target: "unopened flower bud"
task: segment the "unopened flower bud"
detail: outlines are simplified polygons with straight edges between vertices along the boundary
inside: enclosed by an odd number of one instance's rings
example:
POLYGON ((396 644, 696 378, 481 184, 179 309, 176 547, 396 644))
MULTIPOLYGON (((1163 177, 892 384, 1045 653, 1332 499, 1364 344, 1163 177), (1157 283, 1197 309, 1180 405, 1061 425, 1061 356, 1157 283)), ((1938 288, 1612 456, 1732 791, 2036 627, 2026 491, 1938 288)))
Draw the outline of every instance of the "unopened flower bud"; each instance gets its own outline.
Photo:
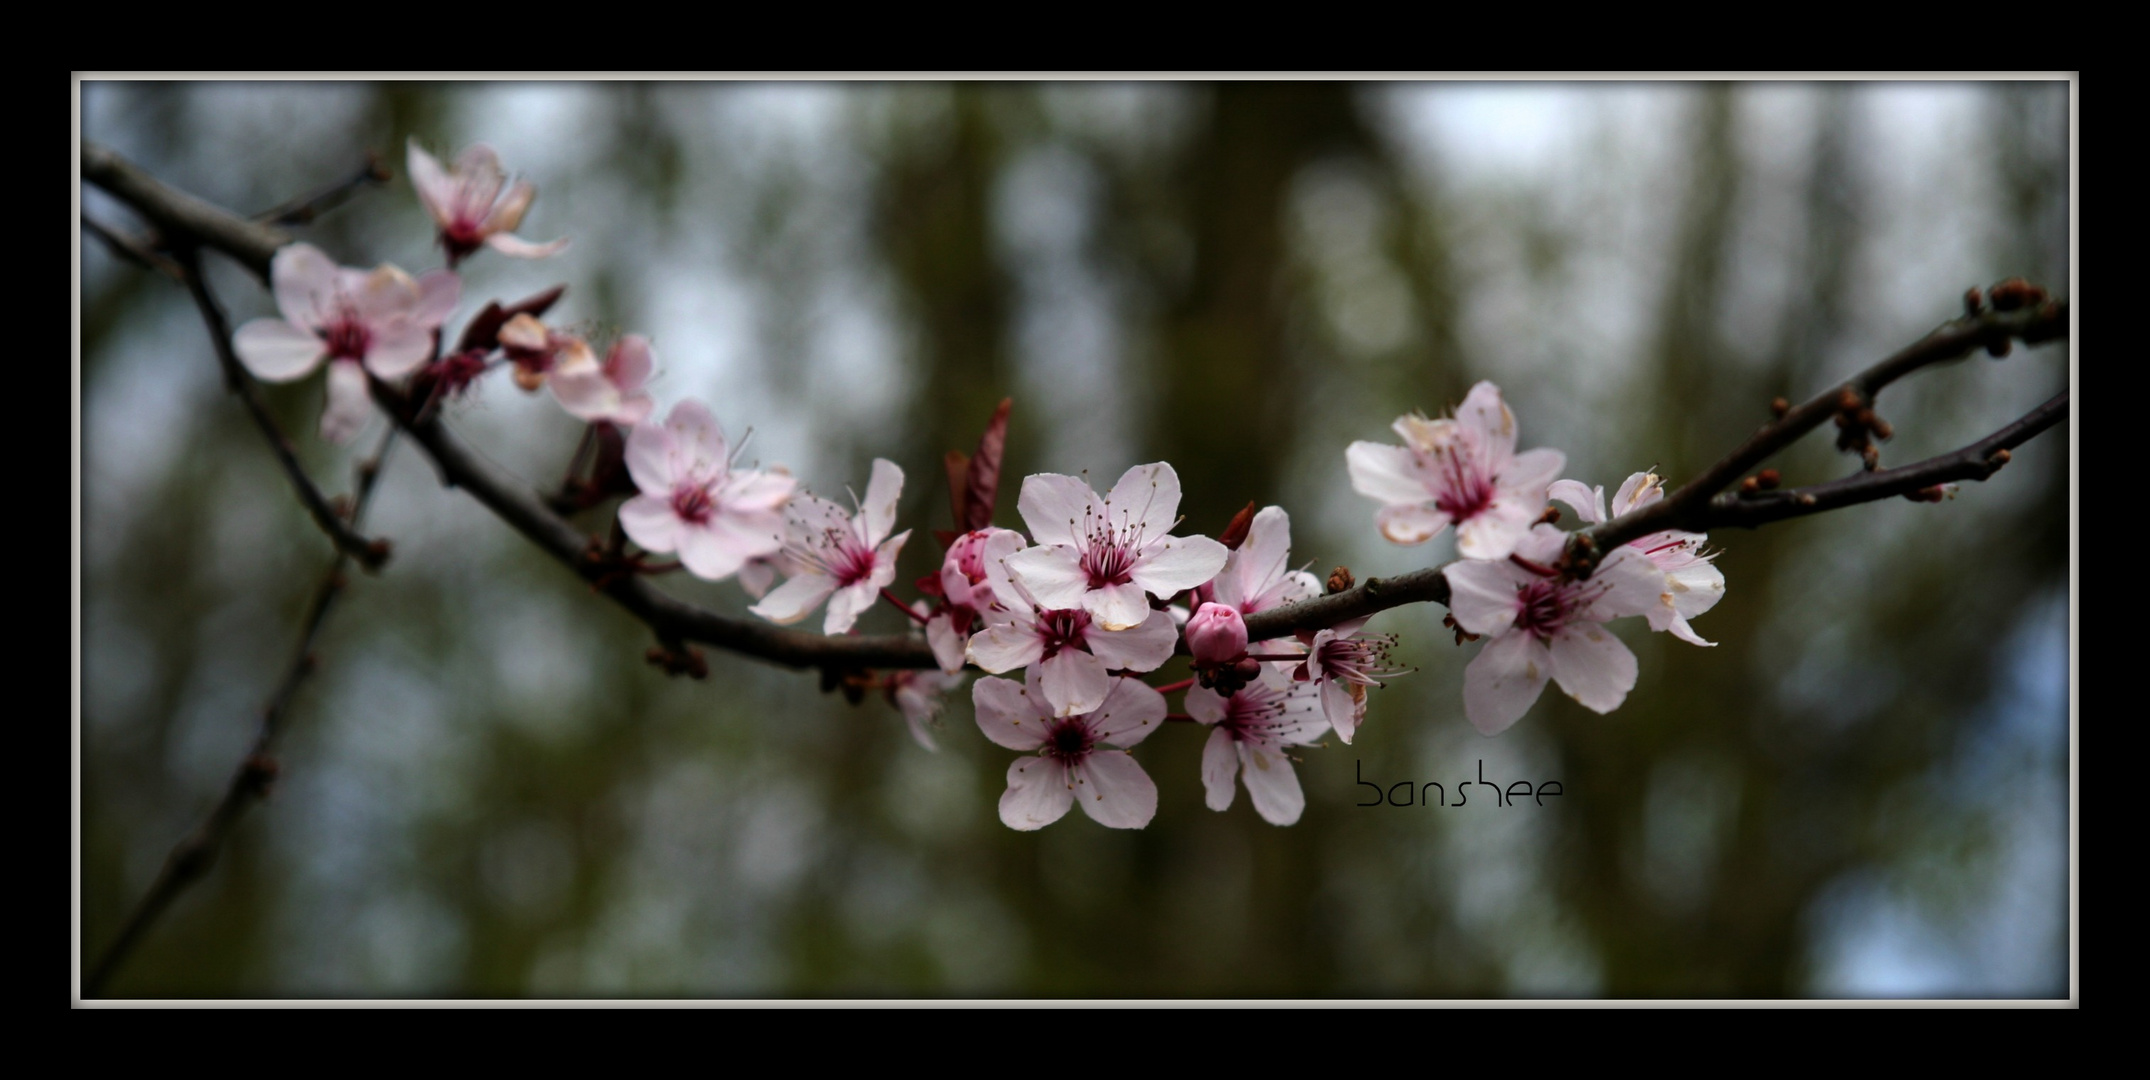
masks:
POLYGON ((1247 629, 1239 612, 1231 606, 1212 602, 1203 605, 1189 620, 1185 633, 1187 643, 1197 665, 1219 665, 1232 663, 1245 653, 1248 642, 1247 629))

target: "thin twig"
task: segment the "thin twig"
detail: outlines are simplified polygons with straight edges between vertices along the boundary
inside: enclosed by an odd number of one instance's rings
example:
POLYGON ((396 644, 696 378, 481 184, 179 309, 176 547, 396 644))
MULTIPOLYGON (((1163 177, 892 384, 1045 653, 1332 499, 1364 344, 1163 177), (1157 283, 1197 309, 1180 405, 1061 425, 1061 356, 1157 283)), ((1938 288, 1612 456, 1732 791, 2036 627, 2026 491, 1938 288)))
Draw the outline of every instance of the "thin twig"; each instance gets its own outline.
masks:
POLYGON ((1708 527, 1753 527, 1866 502, 1912 494, 1940 484, 1965 480, 1984 481, 2009 461, 2008 451, 2067 418, 2070 392, 2063 391, 2028 414, 1991 435, 1957 451, 1901 467, 1859 474, 1817 485, 1753 495, 1726 493, 1711 502, 1704 521, 1708 527))
POLYGON ((251 376, 247 373, 234 352, 229 326, 191 250, 181 256, 182 278, 201 313, 230 390, 244 405, 290 480, 302 504, 339 550, 370 570, 378 569, 391 554, 386 540, 372 540, 360 535, 313 483, 297 459, 295 448, 270 415, 251 376))
MULTIPOLYGON (((206 819, 173 847, 153 884, 128 915, 120 931, 85 978, 82 992, 85 997, 97 997, 145 934, 172 902, 211 868, 239 818, 267 793, 279 770, 272 754, 299 686, 317 667, 313 649, 325 622, 346 585, 349 555, 339 550, 316 589, 302 625, 297 648, 262 716, 257 734, 219 800, 206 819)), ((359 465, 353 519, 361 517, 375 488, 384 459, 399 433, 391 426, 372 457, 359 465)))
POLYGON ((1844 382, 1836 384, 1767 425, 1695 479, 1658 501, 1577 533, 1569 546, 1590 543, 1601 553, 1658 530, 1707 531, 1711 499, 1761 463, 1837 415, 1846 392, 1867 403, 1889 383, 1923 367, 1964 358, 1980 348, 2004 350, 2012 338, 2032 345, 2065 337, 2069 330, 2066 304, 2051 302, 2009 312, 1987 310, 1947 322, 1924 338, 1844 382))
POLYGON ((84 214, 81 219, 83 226, 116 254, 145 268, 155 270, 183 284, 185 271, 171 258, 157 251, 141 240, 124 234, 84 214))
POLYGON ((310 224, 320 216, 347 201, 363 187, 384 185, 394 175, 386 168, 375 153, 368 152, 366 163, 354 174, 308 195, 293 199, 254 216, 253 221, 259 224, 277 226, 310 224))

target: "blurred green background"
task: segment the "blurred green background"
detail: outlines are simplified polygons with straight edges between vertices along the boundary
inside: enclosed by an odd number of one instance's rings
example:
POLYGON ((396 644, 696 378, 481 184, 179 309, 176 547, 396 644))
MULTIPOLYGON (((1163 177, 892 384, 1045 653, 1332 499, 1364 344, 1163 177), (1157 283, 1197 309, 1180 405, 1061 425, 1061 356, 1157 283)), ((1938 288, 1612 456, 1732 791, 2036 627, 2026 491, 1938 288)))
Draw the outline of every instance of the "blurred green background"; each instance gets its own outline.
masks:
MULTIPOLYGON (((952 697, 938 755, 919 750, 885 702, 852 707, 805 675, 713 653, 708 681, 670 680, 643 662, 648 634, 434 475, 412 446, 392 457, 367 530, 397 545, 385 573, 358 579, 297 702, 278 787, 110 986, 121 996, 2054 996, 2068 993, 2071 427, 2028 444, 2007 470, 1938 507, 1894 501, 1714 540, 1730 592, 1697 626, 1714 650, 1618 624, 1642 661, 1638 689, 1609 717, 1550 693, 1508 734, 1482 739, 1460 714, 1465 663, 1430 605, 1383 615, 1413 673, 1377 695, 1358 741, 1302 753, 1308 811, 1291 829, 1203 807, 1199 731, 1174 725, 1139 748, 1162 802, 1147 831, 1111 832, 1076 814, 1031 835, 996 820, 1009 755, 976 733, 966 691, 952 697), (1567 794, 1546 808, 1358 808, 1354 777, 1453 781, 1560 780, 1567 794)), ((2067 84, 354 84, 87 82, 81 130, 185 190, 250 213, 342 176, 377 149, 400 176, 300 233, 348 264, 439 265, 401 164, 410 135, 444 156, 481 139, 541 189, 522 236, 575 241, 551 261, 472 260, 462 309, 568 282, 558 321, 655 339, 660 407, 693 395, 820 491, 860 486, 875 455, 904 465, 905 582, 933 565, 948 511, 939 453, 970 444, 1000 396, 1016 398, 1002 525, 1020 475, 1172 461, 1186 485, 1186 531, 1215 534, 1248 499, 1290 510, 1296 559, 1383 575, 1452 558, 1449 537, 1412 550, 1382 543, 1345 474, 1343 449, 1409 409, 1443 410, 1480 377, 1503 386, 1529 445, 1565 449, 1571 476, 1610 487, 1653 463, 1677 484, 1764 419, 1771 395, 1804 396, 1955 315, 1963 288, 2018 274, 2070 294, 2067 84)), ((172 846, 219 794, 281 669, 328 552, 218 375, 185 293, 82 239, 81 949, 94 959, 172 846)), ((1883 396, 1895 464, 1970 442, 2068 384, 2066 344, 1929 372, 1883 396)), ((467 439, 536 484, 555 483, 578 437, 571 417, 497 376, 450 417, 467 439)), ((268 391, 316 477, 344 491, 355 454, 318 441, 319 379, 268 391)), ((1817 435, 1780 462, 1795 483, 1852 467, 1817 435)), ((237 321, 272 310, 262 289, 222 262, 214 277, 237 321)), ((667 588, 734 612, 740 590, 672 577, 667 588)), ((85 188, 85 212, 125 224, 126 211, 85 188)))

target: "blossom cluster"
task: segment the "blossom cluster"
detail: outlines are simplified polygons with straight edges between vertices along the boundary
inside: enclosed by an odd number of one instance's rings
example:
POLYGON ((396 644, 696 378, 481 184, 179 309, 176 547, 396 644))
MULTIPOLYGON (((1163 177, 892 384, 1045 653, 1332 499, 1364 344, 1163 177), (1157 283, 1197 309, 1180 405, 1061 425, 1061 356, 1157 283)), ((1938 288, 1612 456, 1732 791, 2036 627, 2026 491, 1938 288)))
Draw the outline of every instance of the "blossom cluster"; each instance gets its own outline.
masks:
MULTIPOLYGON (((442 328, 462 296, 455 267, 484 248, 523 259, 551 256, 567 243, 532 244, 513 235, 537 193, 527 181, 510 182, 491 148, 470 147, 447 169, 413 143, 407 164, 419 198, 432 218, 446 266, 415 277, 395 267, 345 269, 316 247, 296 243, 275 255, 271 280, 280 316, 249 321, 234 334, 235 355, 258 378, 285 383, 328 366, 324 438, 348 441, 370 417, 374 383, 403 383, 430 408, 503 368, 524 391, 547 390, 601 450, 582 489, 585 509, 615 495, 619 537, 609 557, 626 573, 680 569, 711 582, 737 578, 759 618, 789 626, 818 613, 823 634, 846 635, 881 600, 900 610, 922 636, 939 669, 860 677, 885 692, 929 751, 945 697, 977 668, 970 696, 981 733, 1022 756, 1010 765, 999 816, 1012 829, 1040 829, 1077 805, 1103 826, 1139 829, 1155 816, 1158 788, 1129 751, 1171 720, 1209 728, 1200 768, 1208 807, 1226 811, 1243 785, 1258 816, 1279 826, 1296 822, 1306 807, 1292 755, 1332 733, 1349 744, 1366 719, 1368 692, 1393 673, 1394 636, 1368 633, 1363 616, 1251 641, 1247 618, 1321 596, 1324 585, 1291 561, 1290 519, 1281 507, 1247 508, 1219 538, 1180 533, 1181 480, 1165 461, 1133 466, 1101 495, 1085 477, 1045 472, 1023 478, 1016 504, 1023 531, 992 525, 1007 407, 996 416, 975 457, 950 461, 957 529, 939 534, 945 555, 908 603, 892 590, 912 529, 898 529, 905 472, 880 458, 849 506, 815 495, 783 467, 748 467, 708 406, 683 398, 657 419, 655 352, 647 336, 627 333, 602 346, 542 319, 556 292, 508 309, 489 304, 449 349, 442 328), (1157 687, 1144 681, 1185 651, 1193 677, 1157 687)), ((1636 682, 1636 658, 1603 624, 1631 614, 1692 644, 1705 644, 1688 623, 1721 598, 1724 583, 1699 535, 1663 531, 1625 545, 1582 574, 1562 565, 1568 536, 1549 523, 1548 498, 1565 501, 1586 524, 1609 519, 1603 489, 1559 479, 1566 457, 1555 449, 1516 450, 1517 422, 1492 383, 1478 383, 1452 417, 1403 416, 1393 425, 1404 445, 1355 442, 1344 456, 1353 488, 1381 502, 1376 528, 1394 544, 1419 545, 1454 527, 1459 561, 1445 569, 1458 636, 1489 638, 1465 673, 1465 716, 1490 736, 1527 712, 1548 679, 1599 713, 1618 707, 1636 682)), ((1639 472, 1617 491, 1609 514, 1628 513, 1663 496, 1659 477, 1639 472)))

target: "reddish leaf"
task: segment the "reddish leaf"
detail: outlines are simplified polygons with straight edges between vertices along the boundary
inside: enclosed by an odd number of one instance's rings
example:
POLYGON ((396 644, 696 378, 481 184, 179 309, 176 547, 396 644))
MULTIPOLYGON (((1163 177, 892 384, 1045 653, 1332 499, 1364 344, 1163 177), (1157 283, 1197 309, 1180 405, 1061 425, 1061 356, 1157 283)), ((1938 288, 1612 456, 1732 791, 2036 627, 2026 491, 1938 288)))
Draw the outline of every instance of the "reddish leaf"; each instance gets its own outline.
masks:
POLYGON ((1004 398, 989 421, 974 454, 970 459, 967 477, 968 496, 966 502, 967 516, 958 518, 959 525, 968 532, 991 526, 995 507, 1007 432, 1008 417, 1012 406, 1012 398, 1004 398))
POLYGON ((944 467, 949 483, 953 524, 956 529, 949 534, 949 539, 942 541, 944 547, 951 545, 954 537, 969 529, 966 525, 969 492, 967 482, 969 458, 960 451, 950 450, 944 454, 944 467))
POLYGON ((1219 540, 1229 549, 1237 550, 1246 538, 1251 528, 1251 524, 1256 511, 1255 503, 1251 501, 1233 517, 1219 540))
POLYGON ((540 316, 559 300, 566 290, 564 284, 524 299, 504 308, 497 302, 489 302, 466 327, 456 351, 462 352, 474 349, 489 352, 498 345, 498 331, 517 314, 528 314, 534 317, 540 316))

